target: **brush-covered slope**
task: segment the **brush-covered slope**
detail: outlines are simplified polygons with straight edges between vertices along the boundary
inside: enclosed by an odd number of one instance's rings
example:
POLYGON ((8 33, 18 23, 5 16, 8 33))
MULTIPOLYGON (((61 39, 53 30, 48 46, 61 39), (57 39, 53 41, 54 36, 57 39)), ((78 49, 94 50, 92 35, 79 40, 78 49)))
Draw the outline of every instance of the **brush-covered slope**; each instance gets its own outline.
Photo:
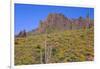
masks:
POLYGON ((15 39, 15 63, 16 65, 27 64, 40 64, 41 62, 41 58, 44 58, 42 59, 42 63, 46 63, 43 61, 45 60, 44 55, 45 57, 45 40, 46 42, 46 46, 51 46, 52 48, 51 59, 50 57, 48 63, 56 63, 67 62, 71 62, 88 61, 92 61, 94 56, 94 47, 93 42, 94 44, 93 37, 94 37, 93 32, 93 28, 89 28, 91 29, 86 29, 86 31, 82 30, 83 29, 79 30, 71 30, 55 33, 47 34, 37 35, 31 36, 27 36, 25 39, 24 37, 20 38, 20 37, 15 39), (42 53, 42 57, 41 56, 41 52, 42 53))

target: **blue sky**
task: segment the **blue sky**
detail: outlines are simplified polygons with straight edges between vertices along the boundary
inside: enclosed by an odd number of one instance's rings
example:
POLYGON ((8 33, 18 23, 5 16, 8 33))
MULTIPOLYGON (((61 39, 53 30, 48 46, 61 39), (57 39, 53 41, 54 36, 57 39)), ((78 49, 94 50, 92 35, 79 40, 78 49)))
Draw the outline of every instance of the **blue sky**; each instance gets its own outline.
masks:
POLYGON ((89 8, 75 7, 71 7, 57 6, 42 5, 25 4, 18 4, 16 3, 14 7, 15 7, 14 11, 15 11, 14 15, 15 14, 14 18, 15 20, 15 34, 18 34, 20 31, 25 29, 27 31, 31 31, 32 29, 36 29, 38 27, 40 20, 43 20, 47 18, 45 17, 47 17, 49 13, 61 13, 65 15, 66 17, 71 18, 79 18, 77 17, 82 16, 84 19, 88 13, 91 19, 94 19, 94 9, 93 8, 89 8))

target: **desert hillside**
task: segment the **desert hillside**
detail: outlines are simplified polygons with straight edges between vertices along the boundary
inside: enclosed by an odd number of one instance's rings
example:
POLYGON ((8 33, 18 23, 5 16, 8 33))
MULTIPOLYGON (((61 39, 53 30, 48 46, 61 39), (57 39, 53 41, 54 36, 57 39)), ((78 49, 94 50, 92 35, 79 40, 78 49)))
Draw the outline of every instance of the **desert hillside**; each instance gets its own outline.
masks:
POLYGON ((25 30, 20 32, 16 37, 15 35, 15 65, 32 64, 36 64, 55 63, 72 62, 88 61, 92 61, 94 57, 94 33, 93 20, 90 19, 87 15, 85 19, 80 16, 79 18, 75 19, 71 19, 67 17, 66 17, 62 14, 52 13, 50 14, 49 14, 45 20, 40 20, 40 24, 38 28, 34 30, 27 32, 25 30))

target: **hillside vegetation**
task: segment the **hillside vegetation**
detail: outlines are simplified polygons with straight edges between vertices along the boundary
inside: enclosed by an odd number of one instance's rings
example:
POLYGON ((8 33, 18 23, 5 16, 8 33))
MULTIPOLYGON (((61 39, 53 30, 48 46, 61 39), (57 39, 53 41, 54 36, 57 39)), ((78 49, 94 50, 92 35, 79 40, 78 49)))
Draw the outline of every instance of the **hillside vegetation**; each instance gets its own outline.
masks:
POLYGON ((94 37, 93 28, 92 26, 91 28, 75 30, 66 30, 57 32, 49 33, 50 34, 43 33, 45 34, 32 35, 24 37, 16 37, 15 40, 15 65, 19 65, 34 64, 51 63, 73 62, 88 61, 92 61, 94 56, 94 49, 93 51, 94 47, 94 39, 93 41, 94 37))

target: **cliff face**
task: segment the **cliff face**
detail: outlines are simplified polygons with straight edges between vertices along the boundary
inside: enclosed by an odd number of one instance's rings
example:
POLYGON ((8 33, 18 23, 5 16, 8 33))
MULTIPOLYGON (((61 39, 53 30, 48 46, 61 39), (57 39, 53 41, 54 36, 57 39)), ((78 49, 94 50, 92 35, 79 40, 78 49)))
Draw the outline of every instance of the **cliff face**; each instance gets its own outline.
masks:
POLYGON ((40 25, 38 29, 40 29, 37 31, 42 32, 44 32, 52 30, 59 30, 70 29, 70 26, 67 25, 71 24, 71 21, 63 15, 61 14, 49 14, 46 20, 42 21, 41 21, 40 25))
POLYGON ((54 14, 49 14, 47 18, 45 19, 47 20, 40 21, 40 26, 39 26, 37 31, 41 33, 48 32, 56 31, 59 30, 57 31, 64 30, 74 30, 84 28, 88 28, 92 26, 93 25, 93 21, 91 20, 90 19, 87 15, 86 19, 84 19, 81 17, 80 17, 77 19, 70 19, 66 17, 62 14, 52 13, 54 14))
MULTIPOLYGON (((68 18, 63 15, 64 14, 58 13, 53 13, 49 14, 45 20, 41 20, 37 29, 31 31, 26 34, 32 34, 30 35, 35 34, 46 33, 57 32, 67 30, 76 30, 84 28, 85 30, 85 28, 89 28, 93 26, 93 20, 90 19, 88 15, 84 20, 81 16, 79 18, 75 19, 68 18)), ((19 36, 24 34, 21 33, 21 35, 19 32, 19 36)))

